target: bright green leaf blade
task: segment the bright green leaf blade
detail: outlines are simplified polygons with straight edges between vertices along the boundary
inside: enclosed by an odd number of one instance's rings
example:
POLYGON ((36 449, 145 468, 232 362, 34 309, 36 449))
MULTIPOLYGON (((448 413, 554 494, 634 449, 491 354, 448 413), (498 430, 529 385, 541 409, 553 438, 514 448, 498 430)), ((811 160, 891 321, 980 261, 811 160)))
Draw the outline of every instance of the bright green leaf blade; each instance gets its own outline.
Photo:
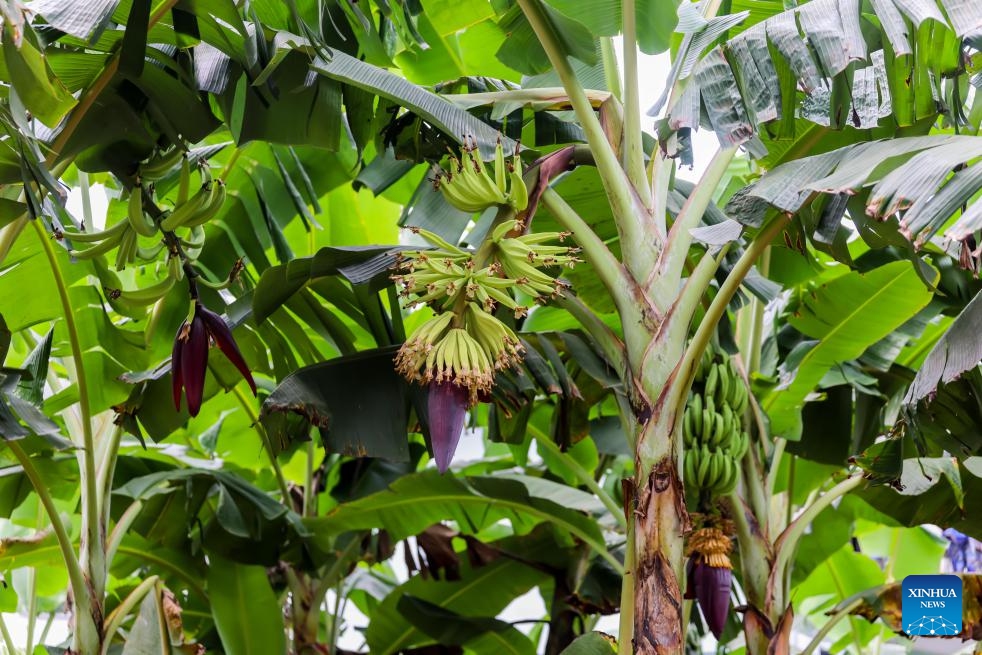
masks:
POLYGON ((616 652, 616 643, 608 636, 595 631, 579 636, 575 641, 562 651, 561 655, 611 655, 616 652))
POLYGON ((281 608, 267 578, 266 571, 263 567, 241 565, 215 556, 210 562, 207 579, 213 617, 227 655, 283 655, 286 651, 286 641, 281 608))
MULTIPOLYGON (((412 620, 422 618, 413 614, 407 615, 400 610, 401 600, 407 595, 469 617, 494 617, 512 601, 545 580, 544 573, 509 558, 500 558, 485 566, 477 568, 464 567, 460 581, 432 580, 417 575, 391 592, 373 614, 366 636, 372 651, 388 655, 415 644, 432 643, 433 639, 413 624, 412 620)), ((427 625, 432 633, 437 626, 427 625)), ((517 652, 502 649, 502 653, 517 652)))
POLYGON ((4 29, 2 38, 4 59, 10 76, 10 81, 26 108, 43 123, 49 127, 55 127, 77 102, 51 70, 42 54, 26 39, 22 40, 20 46, 15 45, 11 29, 4 29))
POLYGON ((677 7, 679 3, 675 0, 659 0, 654 2, 648 1, 636 2, 636 16, 638 46, 644 54, 652 55, 667 51, 671 44, 671 37, 678 21, 677 12, 677 7))
POLYGON ((895 262, 862 274, 855 272, 839 277, 811 292, 803 294, 802 305, 790 320, 791 324, 807 336, 817 340, 814 346, 804 355, 790 380, 785 381, 763 403, 770 417, 772 434, 794 440, 801 436, 801 411, 807 397, 817 386, 827 371, 837 364, 859 357, 866 348, 880 340, 911 318, 931 300, 931 293, 924 286, 916 272, 907 262, 895 262))
POLYGON ((618 569, 623 567, 608 551, 597 524, 581 511, 599 509, 595 498, 579 490, 542 479, 518 475, 480 476, 461 478, 440 475, 433 469, 418 474, 402 477, 387 490, 341 506, 326 517, 307 520, 307 525, 319 540, 330 539, 331 535, 352 530, 385 527, 394 540, 417 534, 427 527, 442 520, 454 520, 463 531, 473 532, 500 520, 509 520, 517 533, 524 534, 543 521, 549 522, 581 539, 618 569))

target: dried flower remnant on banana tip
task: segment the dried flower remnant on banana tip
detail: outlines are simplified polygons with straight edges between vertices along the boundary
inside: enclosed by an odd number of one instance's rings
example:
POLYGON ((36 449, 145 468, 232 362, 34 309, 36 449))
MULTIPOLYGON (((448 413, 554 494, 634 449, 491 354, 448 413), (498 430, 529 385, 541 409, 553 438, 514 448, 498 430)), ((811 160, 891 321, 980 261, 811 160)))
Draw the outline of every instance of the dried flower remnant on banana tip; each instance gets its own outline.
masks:
POLYGON ((196 416, 201 408, 210 342, 214 342, 247 381, 254 395, 257 393, 255 381, 232 335, 230 328, 222 317, 208 309, 199 301, 195 299, 192 318, 183 322, 176 335, 172 355, 172 390, 175 407, 180 410, 182 389, 187 398, 188 409, 190 416, 196 416))

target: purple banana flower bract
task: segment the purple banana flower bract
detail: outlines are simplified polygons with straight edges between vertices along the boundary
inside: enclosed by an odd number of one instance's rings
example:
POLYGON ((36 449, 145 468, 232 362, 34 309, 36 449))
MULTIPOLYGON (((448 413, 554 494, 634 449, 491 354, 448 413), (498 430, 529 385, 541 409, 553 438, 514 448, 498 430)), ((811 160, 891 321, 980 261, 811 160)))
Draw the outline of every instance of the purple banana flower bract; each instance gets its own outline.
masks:
POLYGON ((466 413, 469 403, 469 392, 465 387, 449 382, 432 382, 427 387, 427 401, 429 429, 434 458, 441 473, 446 472, 451 462, 463 430, 466 413))
POLYGON ((732 579, 732 570, 724 567, 714 567, 693 556, 689 561, 687 567, 689 586, 685 597, 695 597, 711 631, 717 639, 721 636, 725 626, 729 608, 732 579))
POLYGON ((207 330, 212 339, 219 348, 247 381, 254 395, 257 393, 256 385, 249 368, 241 354, 228 326, 222 317, 199 304, 196 316, 200 312, 207 330))
POLYGON ((175 406, 179 411, 182 389, 186 395, 189 415, 196 416, 200 410, 202 401, 210 341, 215 343, 248 382, 254 395, 257 391, 255 381, 236 344, 228 326, 222 318, 196 301, 193 318, 189 321, 185 320, 177 332, 172 353, 172 389, 175 406))
POLYGON ((199 318, 196 310, 195 316, 189 325, 187 339, 182 349, 181 356, 182 381, 187 399, 190 416, 196 416, 199 412, 202 401, 209 346, 207 330, 203 322, 199 318))

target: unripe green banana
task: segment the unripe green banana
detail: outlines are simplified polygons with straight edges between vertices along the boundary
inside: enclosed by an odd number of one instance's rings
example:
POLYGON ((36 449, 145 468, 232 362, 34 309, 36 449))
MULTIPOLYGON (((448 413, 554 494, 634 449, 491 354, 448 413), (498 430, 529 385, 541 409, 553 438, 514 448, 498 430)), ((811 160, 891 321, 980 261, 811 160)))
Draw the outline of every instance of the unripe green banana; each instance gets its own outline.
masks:
POLYGON ((173 274, 169 274, 153 285, 137 289, 129 290, 121 290, 118 299, 132 303, 138 306, 146 306, 152 304, 166 295, 169 290, 174 286, 175 280, 173 274))
POLYGON ((720 451, 715 451, 712 455, 712 462, 710 468, 710 480, 707 486, 711 493, 717 493, 726 474, 725 466, 727 457, 720 451))
POLYGON ((121 237, 115 260, 115 267, 117 271, 122 271, 132 261, 136 254, 137 245, 137 234, 133 229, 129 228, 124 231, 121 237))
POLYGON ((718 376, 719 380, 715 396, 718 406, 722 406, 728 402, 730 386, 734 382, 728 371, 728 367, 717 363, 716 367, 719 372, 718 376))
POLYGON ((723 430, 723 436, 721 439, 720 446, 725 449, 729 449, 731 442, 732 444, 733 434, 738 431, 737 420, 731 408, 728 404, 722 404, 723 430))
POLYGON ((170 276, 179 281, 184 279, 184 275, 183 262, 179 256, 169 255, 167 262, 170 276))
POLYGON ((101 231, 95 232, 81 232, 65 230, 62 233, 65 237, 73 242, 84 243, 98 243, 120 235, 127 226, 127 221, 120 221, 112 226, 101 231))
POLYGON ((697 453, 699 452, 688 448, 683 456, 684 482, 694 487, 697 485, 697 453))
POLYGON ((181 164, 176 202, 176 205, 180 205, 188 200, 190 188, 190 163, 188 158, 184 155, 181 164))
POLYGON ((211 185, 203 186, 186 202, 177 206, 164 218, 160 222, 160 227, 165 231, 172 231, 184 225, 190 220, 194 218, 211 196, 211 185))
MULTIPOLYGON (((452 255, 469 257, 470 253, 448 242, 438 235, 428 230, 417 227, 409 227, 411 232, 421 237, 429 243, 443 250, 452 255)), ((427 253, 427 256, 432 259, 438 259, 442 253, 427 253)))
POLYGON ((500 137, 495 153, 495 180, 498 190, 503 194, 505 194, 507 190, 507 169, 503 149, 500 145, 500 137))
POLYGON ((184 154, 181 148, 176 146, 164 152, 158 153, 139 167, 139 176, 149 181, 155 181, 160 179, 167 175, 173 168, 184 154))
POLYGON ((693 415, 693 432, 697 439, 699 438, 703 431, 703 400, 700 394, 697 393, 693 395, 691 402, 691 408, 693 415))
POLYGON ((164 243, 161 241, 152 246, 146 247, 138 246, 136 256, 140 260, 149 262, 157 259, 160 253, 165 247, 164 243))
POLYGON ((716 388, 719 382, 719 367, 714 363, 710 368, 706 381, 704 394, 707 400, 714 399, 716 395, 716 388))
POLYGON ((225 202, 227 194, 225 183, 220 179, 212 181, 211 192, 207 201, 196 214, 183 224, 189 227, 195 227, 203 225, 213 218, 221 209, 225 202))
POLYGON ((104 237, 93 246, 80 250, 72 250, 71 253, 74 258, 81 260, 87 260, 105 254, 120 245, 122 238, 128 231, 131 232, 127 221, 123 221, 119 224, 123 227, 117 229, 116 226, 104 232, 111 233, 108 237, 104 237))
POLYGON ((516 169, 509 174, 510 182, 510 188, 509 203, 513 209, 520 212, 525 210, 528 206, 529 199, 528 195, 528 191, 521 173, 520 169, 516 169))
POLYGON ((736 461, 731 457, 721 453, 721 469, 720 476, 714 486, 714 492, 720 495, 724 495, 732 492, 735 487, 737 480, 738 470, 736 461))
POLYGON ((138 235, 148 237, 153 236, 157 231, 157 226, 154 222, 143 210, 143 194, 141 186, 135 185, 131 191, 127 207, 127 216, 130 226, 138 235))
POLYGON ((718 449, 722 448, 723 446, 724 437, 726 436, 725 423, 724 417, 720 413, 716 412, 714 415, 714 427, 710 443, 711 447, 718 449))
POLYGON ((683 420, 683 443, 686 448, 690 448, 695 444, 696 436, 694 429, 694 424, 693 411, 691 406, 684 409, 683 420))
POLYGON ((716 413, 707 408, 703 410, 703 431, 699 436, 699 441, 712 449, 713 447, 713 436, 716 424, 716 413))
POLYGON ((708 477, 712 460, 712 455, 706 446, 704 444, 699 451, 697 477, 697 485, 701 488, 706 488, 710 478, 708 477))
POLYGON ((696 380, 700 382, 705 381, 714 360, 714 356, 711 348, 706 348, 704 351, 699 363, 696 376, 696 380))
POLYGON ((206 235, 204 227, 198 225, 191 228, 188 241, 181 240, 185 248, 185 255, 189 260, 194 261, 199 257, 205 243, 206 235))

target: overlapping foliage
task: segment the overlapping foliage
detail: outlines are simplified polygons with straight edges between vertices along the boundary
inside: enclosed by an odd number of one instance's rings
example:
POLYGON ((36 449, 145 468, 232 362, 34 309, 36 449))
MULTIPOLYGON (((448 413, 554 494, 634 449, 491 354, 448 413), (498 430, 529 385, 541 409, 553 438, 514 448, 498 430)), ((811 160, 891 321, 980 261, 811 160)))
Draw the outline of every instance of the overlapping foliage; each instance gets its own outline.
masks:
MULTIPOLYGON (((897 626, 861 623, 848 614, 881 615, 891 582, 938 562, 943 547, 921 524, 932 523, 979 536, 979 406, 977 331, 979 100, 969 82, 977 72, 979 11, 971 3, 886 0, 858 3, 815 0, 789 12, 778 2, 683 4, 664 2, 384 2, 181 0, 5 1, 0 96, 0 434, 5 439, 0 567, 13 584, 0 595, 0 609, 31 614, 26 647, 49 643, 32 622, 65 606, 66 571, 73 597, 72 649, 135 652, 320 653, 353 640, 352 605, 368 617, 364 638, 372 652, 605 653, 612 647, 591 628, 633 599, 621 591, 630 534, 635 430, 647 420, 622 342, 630 340, 599 245, 635 267, 601 162, 581 144, 592 136, 554 68, 555 49, 539 38, 545 23, 571 66, 612 150, 626 158, 630 137, 612 44, 628 9, 640 50, 675 58, 652 138, 636 137, 669 221, 685 222, 692 206, 717 196, 698 217, 682 258, 690 280, 719 252, 720 270, 692 302, 697 327, 748 252, 765 252, 726 309, 712 348, 734 355, 753 398, 741 423, 751 437, 735 492, 711 507, 690 496, 690 511, 775 518, 739 534, 734 598, 754 611, 709 619, 720 640, 787 639, 792 625, 830 635, 832 649, 862 651, 897 626), (405 309, 392 278, 397 260, 425 245, 398 226, 420 227, 468 253, 494 237, 497 210, 462 212, 432 188, 430 167, 470 138, 488 159, 499 142, 524 170, 535 212, 532 233, 559 232, 577 214, 584 262, 528 313, 498 312, 525 352, 521 364, 498 372, 470 412, 462 456, 445 477, 428 468, 431 425, 424 387, 397 375, 392 357, 434 308, 405 309), (696 187, 673 177, 676 161, 691 162, 690 131, 701 126, 748 153, 696 187), (157 232, 198 189, 226 195, 203 224, 157 232), (135 208, 148 231, 92 254, 85 235, 128 223, 135 208), (510 624, 499 614, 532 589, 545 606, 510 624), (793 216, 773 241, 758 236, 784 216, 793 216), (232 360, 208 354, 208 332, 232 360), (182 383, 188 401, 174 407, 174 380, 182 383), (773 570, 753 569, 773 553, 773 570), (241 377, 255 378, 256 401, 241 377)), ((694 642, 708 632, 693 612, 687 635, 694 642)))

